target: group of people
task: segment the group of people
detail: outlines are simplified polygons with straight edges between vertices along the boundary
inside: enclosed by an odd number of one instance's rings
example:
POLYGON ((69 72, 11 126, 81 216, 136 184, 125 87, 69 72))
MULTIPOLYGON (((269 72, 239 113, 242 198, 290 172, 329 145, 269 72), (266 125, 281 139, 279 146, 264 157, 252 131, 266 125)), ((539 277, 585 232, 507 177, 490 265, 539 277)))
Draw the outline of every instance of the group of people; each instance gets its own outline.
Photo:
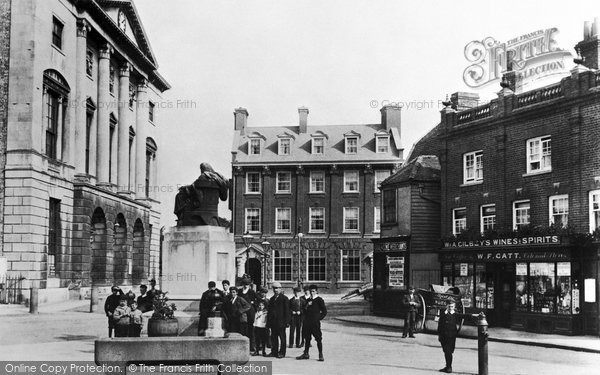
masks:
POLYGON ((232 287, 227 279, 222 282, 222 290, 217 289, 214 281, 208 282, 208 290, 203 293, 200 303, 200 313, 199 334, 203 335, 207 327, 207 321, 209 317, 220 316, 224 318, 225 328, 228 332, 237 332, 249 338, 251 354, 284 358, 288 345, 286 332, 289 327, 289 347, 304 348, 304 352, 297 359, 309 359, 309 352, 312 336, 316 341, 319 354, 318 361, 324 361, 320 323, 327 313, 324 301, 319 295, 317 285, 304 286, 304 295, 300 295, 302 289, 298 287, 293 288, 293 296, 289 299, 283 292, 283 288, 279 282, 272 282, 273 297, 267 298, 268 289, 260 287, 255 291, 249 278, 242 278, 242 288, 232 287), (266 351, 270 346, 270 354, 266 351))
POLYGON ((114 332, 114 337, 139 337, 143 326, 144 320, 143 313, 153 310, 153 299, 160 291, 156 289, 156 280, 150 280, 151 290, 145 285, 140 285, 140 294, 137 298, 131 289, 126 295, 118 286, 112 286, 111 293, 106 299, 104 307, 105 313, 108 319, 108 337, 112 337, 114 332))
MULTIPOLYGON (((443 350, 445 358, 445 366, 438 371, 452 374, 453 351, 454 353, 456 339, 458 332, 458 325, 460 320, 456 314, 456 303, 452 300, 447 300, 446 309, 441 311, 438 322, 438 338, 443 350)), ((408 294, 404 296, 403 301, 406 311, 402 338, 406 338, 408 333, 410 338, 414 338, 416 315, 421 304, 420 303, 414 287, 410 287, 408 294)))

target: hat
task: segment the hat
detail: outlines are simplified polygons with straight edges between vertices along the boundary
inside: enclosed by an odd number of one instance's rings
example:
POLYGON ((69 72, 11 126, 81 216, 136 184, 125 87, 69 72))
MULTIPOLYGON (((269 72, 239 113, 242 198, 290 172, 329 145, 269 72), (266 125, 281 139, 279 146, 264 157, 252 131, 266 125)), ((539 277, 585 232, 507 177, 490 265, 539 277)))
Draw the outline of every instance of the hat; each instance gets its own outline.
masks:
POLYGON ((119 291, 119 288, 116 286, 112 286, 111 289, 111 291, 119 291))
POLYGON ((268 289, 262 286, 258 288, 258 291, 262 293, 268 293, 268 289))
POLYGON ((251 283, 251 279, 245 278, 243 278, 242 281, 242 285, 250 285, 251 283))
POLYGON ((301 290, 301 288, 297 286, 293 288, 293 291, 296 292, 300 292, 301 290))
POLYGON ((282 288, 282 286, 280 282, 273 282, 272 284, 272 288, 282 288))

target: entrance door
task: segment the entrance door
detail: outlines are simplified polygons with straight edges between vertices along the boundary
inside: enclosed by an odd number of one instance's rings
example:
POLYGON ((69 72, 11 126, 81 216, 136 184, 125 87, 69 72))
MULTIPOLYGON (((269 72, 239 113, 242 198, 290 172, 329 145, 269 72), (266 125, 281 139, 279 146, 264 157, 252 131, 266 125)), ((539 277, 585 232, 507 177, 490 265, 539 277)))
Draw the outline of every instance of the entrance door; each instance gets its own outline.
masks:
POLYGON ((253 283, 257 286, 262 286, 262 269, 261 271, 262 266, 260 260, 256 258, 249 258, 245 264, 245 273, 250 275, 253 283))
POLYGON ((511 313, 514 309, 515 289, 515 265, 508 263, 498 263, 496 264, 489 264, 489 265, 493 272, 494 286, 494 304, 493 325, 503 327, 509 328, 511 323, 511 313))

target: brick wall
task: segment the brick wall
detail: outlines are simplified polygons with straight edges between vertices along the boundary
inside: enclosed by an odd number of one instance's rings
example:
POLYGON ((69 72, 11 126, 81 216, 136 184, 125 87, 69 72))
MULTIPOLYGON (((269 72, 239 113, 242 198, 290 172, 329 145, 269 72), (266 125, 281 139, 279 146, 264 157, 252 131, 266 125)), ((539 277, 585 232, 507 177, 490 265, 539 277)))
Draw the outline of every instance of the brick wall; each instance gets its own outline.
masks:
POLYGON ((10 40, 11 16, 11 0, 0 0, 0 254, 3 254, 4 222, 4 192, 5 188, 4 181, 4 173, 6 162, 7 121, 8 111, 8 88, 9 74, 10 40))

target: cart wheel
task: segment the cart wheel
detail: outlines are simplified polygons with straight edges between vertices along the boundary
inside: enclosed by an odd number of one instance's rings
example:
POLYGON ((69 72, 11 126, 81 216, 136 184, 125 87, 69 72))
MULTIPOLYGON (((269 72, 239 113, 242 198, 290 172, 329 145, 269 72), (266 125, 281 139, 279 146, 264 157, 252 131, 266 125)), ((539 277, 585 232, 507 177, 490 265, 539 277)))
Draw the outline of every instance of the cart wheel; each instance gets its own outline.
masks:
POLYGON ((421 303, 420 304, 421 308, 417 311, 416 321, 415 322, 415 330, 420 332, 424 330, 424 326, 426 315, 426 307, 424 298, 419 294, 418 294, 421 303))

